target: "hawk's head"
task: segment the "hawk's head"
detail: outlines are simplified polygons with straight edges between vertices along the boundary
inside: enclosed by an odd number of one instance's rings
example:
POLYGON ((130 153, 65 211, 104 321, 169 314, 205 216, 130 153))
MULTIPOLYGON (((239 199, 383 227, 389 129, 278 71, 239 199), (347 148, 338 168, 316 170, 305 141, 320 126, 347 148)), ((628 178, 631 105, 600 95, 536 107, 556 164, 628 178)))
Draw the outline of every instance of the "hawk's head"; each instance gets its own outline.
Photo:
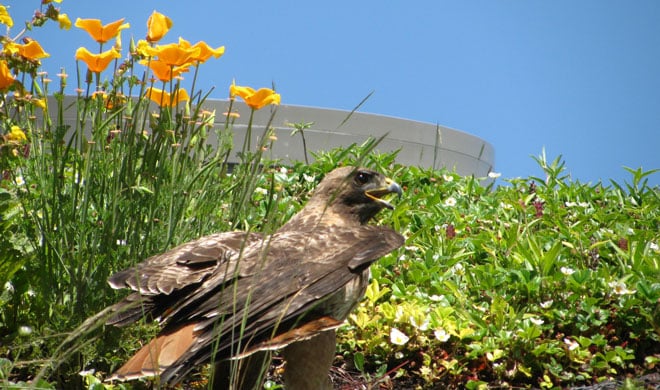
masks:
POLYGON ((353 222, 357 221, 362 224, 366 223, 384 208, 394 208, 384 197, 389 194, 396 194, 401 197, 402 189, 396 182, 380 173, 366 168, 350 167, 340 167, 328 173, 318 186, 308 205, 314 207, 323 207, 329 218, 346 218, 353 222))

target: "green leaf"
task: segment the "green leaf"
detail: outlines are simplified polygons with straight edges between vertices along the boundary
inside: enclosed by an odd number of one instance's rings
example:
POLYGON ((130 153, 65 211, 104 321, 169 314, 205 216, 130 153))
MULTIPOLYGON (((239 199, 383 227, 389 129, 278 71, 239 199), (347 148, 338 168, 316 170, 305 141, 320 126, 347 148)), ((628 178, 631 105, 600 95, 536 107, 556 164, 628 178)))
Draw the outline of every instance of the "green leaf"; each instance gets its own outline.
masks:
POLYGON ((360 352, 356 352, 353 357, 355 367, 360 373, 364 372, 364 363, 365 359, 364 354, 360 352))

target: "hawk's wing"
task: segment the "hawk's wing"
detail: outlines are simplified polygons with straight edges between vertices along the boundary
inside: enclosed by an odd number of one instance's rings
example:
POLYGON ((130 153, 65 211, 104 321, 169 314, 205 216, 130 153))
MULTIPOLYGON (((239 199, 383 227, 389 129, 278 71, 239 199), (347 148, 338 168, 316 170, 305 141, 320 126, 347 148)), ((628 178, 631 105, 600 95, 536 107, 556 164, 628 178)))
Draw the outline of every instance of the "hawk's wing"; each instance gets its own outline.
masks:
POLYGON ((346 297, 346 286, 363 277, 363 273, 372 262, 402 245, 404 237, 389 228, 365 225, 351 228, 320 228, 310 232, 281 232, 264 239, 262 244, 252 245, 243 252, 237 273, 241 274, 230 283, 223 272, 209 275, 188 291, 183 290, 168 297, 169 310, 162 312, 162 320, 168 323, 159 336, 141 350, 111 377, 124 380, 160 372, 163 383, 176 383, 195 366, 210 361, 214 355, 216 360, 246 355, 259 350, 280 348, 290 343, 311 337, 321 331, 336 327, 343 321, 362 294, 359 290, 346 297))
MULTIPOLYGON (((157 301, 171 295, 179 295, 199 283, 213 274, 219 274, 224 269, 230 269, 233 261, 241 256, 242 252, 251 245, 260 242, 263 236, 257 233, 235 232, 225 232, 206 236, 174 248, 162 254, 156 255, 133 267, 113 274, 107 282, 115 289, 126 288, 136 291, 114 306, 115 315, 107 323, 121 326, 133 322, 149 311, 149 309, 158 307, 157 301)), ((151 313, 153 317, 158 317, 161 313, 151 313)))

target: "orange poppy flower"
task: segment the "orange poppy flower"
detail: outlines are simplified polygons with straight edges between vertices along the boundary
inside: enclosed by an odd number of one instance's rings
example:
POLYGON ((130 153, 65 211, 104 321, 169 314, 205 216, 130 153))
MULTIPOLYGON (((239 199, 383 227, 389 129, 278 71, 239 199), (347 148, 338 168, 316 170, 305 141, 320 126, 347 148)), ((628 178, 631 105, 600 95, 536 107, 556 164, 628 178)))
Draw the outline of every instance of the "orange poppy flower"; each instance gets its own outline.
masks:
POLYGON ((15 81, 15 77, 11 73, 5 60, 0 60, 0 90, 4 90, 12 85, 15 81))
POLYGON ((174 67, 170 66, 159 60, 153 59, 149 61, 140 61, 140 64, 147 66, 151 69, 156 77, 161 81, 165 82, 170 81, 175 77, 179 76, 181 73, 188 72, 188 67, 184 66, 180 67, 174 67))
POLYGON ((75 23, 75 26, 84 30, 95 40, 100 43, 104 43, 113 38, 122 30, 131 27, 129 23, 122 24, 125 18, 103 25, 99 19, 82 19, 78 18, 75 23))
POLYGON ((183 101, 189 101, 189 96, 186 90, 182 88, 178 89, 171 95, 169 93, 157 88, 149 87, 145 94, 148 97, 154 102, 160 106, 173 106, 178 104, 183 101), (174 101, 172 98, 174 95, 174 101))
POLYGON ((225 47, 221 46, 215 49, 211 48, 205 41, 200 41, 195 44, 191 46, 190 42, 182 38, 179 38, 179 46, 186 48, 199 48, 200 50, 199 54, 193 57, 193 60, 200 63, 205 63, 212 55, 214 58, 218 58, 223 55, 225 51, 225 47))
POLYGON ((233 99, 237 96, 241 97, 248 106, 255 110, 259 110, 267 105, 274 104, 279 105, 281 99, 280 94, 276 93, 273 89, 263 88, 255 91, 253 88, 241 86, 237 86, 233 83, 230 87, 230 98, 233 99))
POLYGON ((172 43, 173 44, 159 45, 154 48, 150 52, 153 56, 157 56, 160 61, 169 66, 177 67, 190 65, 195 62, 194 58, 201 52, 200 48, 186 47, 181 45, 172 43))
POLYGON ((15 46, 19 55, 28 59, 33 60, 38 60, 44 58, 50 57, 50 54, 46 53, 39 43, 35 40, 31 40, 25 44, 16 44, 15 46))
POLYGON ((107 67, 113 59, 116 59, 121 57, 120 53, 113 48, 99 54, 93 54, 83 47, 80 47, 76 52, 75 56, 76 60, 80 60, 84 61, 87 65, 90 71, 94 72, 99 73, 106 69, 107 67))
POLYGON ((160 41, 169 30, 173 24, 170 18, 156 11, 153 11, 152 15, 148 18, 147 23, 147 33, 146 40, 151 43, 160 41))

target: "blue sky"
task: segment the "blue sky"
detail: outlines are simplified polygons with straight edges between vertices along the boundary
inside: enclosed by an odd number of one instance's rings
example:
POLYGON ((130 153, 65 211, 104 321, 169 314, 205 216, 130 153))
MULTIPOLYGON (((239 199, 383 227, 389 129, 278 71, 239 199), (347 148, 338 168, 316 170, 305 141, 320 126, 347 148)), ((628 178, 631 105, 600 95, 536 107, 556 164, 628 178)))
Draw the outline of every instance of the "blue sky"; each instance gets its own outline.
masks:
MULTIPOLYGON (((60 7, 72 18, 100 18, 105 23, 124 17, 131 23, 130 33, 137 39, 144 38, 146 17, 155 9, 171 17, 175 25, 163 42, 174 42, 181 36, 192 42, 204 40, 213 46, 226 45, 225 57, 205 64, 199 80, 207 89, 214 86, 213 98, 226 98, 228 86, 235 77, 237 84, 258 87, 275 84, 283 103, 352 110, 370 91, 375 91, 360 111, 441 124, 479 136, 494 145, 496 153, 495 170, 507 177, 541 175, 541 170, 530 156, 538 156, 544 147, 549 158, 562 155, 573 178, 585 183, 613 179, 622 184, 632 178, 622 167, 660 169, 660 0, 521 1, 505 0, 406 1, 247 1, 64 0, 60 7)), ((44 61, 45 68, 55 74, 62 65, 72 74, 75 68, 73 54, 78 47, 97 48, 85 32, 75 29, 63 33, 52 26, 32 33, 52 56, 44 61)), ((31 16, 39 1, 17 0, 5 1, 17 24, 31 16)), ((660 171, 650 177, 651 184, 660 185, 660 171)))

